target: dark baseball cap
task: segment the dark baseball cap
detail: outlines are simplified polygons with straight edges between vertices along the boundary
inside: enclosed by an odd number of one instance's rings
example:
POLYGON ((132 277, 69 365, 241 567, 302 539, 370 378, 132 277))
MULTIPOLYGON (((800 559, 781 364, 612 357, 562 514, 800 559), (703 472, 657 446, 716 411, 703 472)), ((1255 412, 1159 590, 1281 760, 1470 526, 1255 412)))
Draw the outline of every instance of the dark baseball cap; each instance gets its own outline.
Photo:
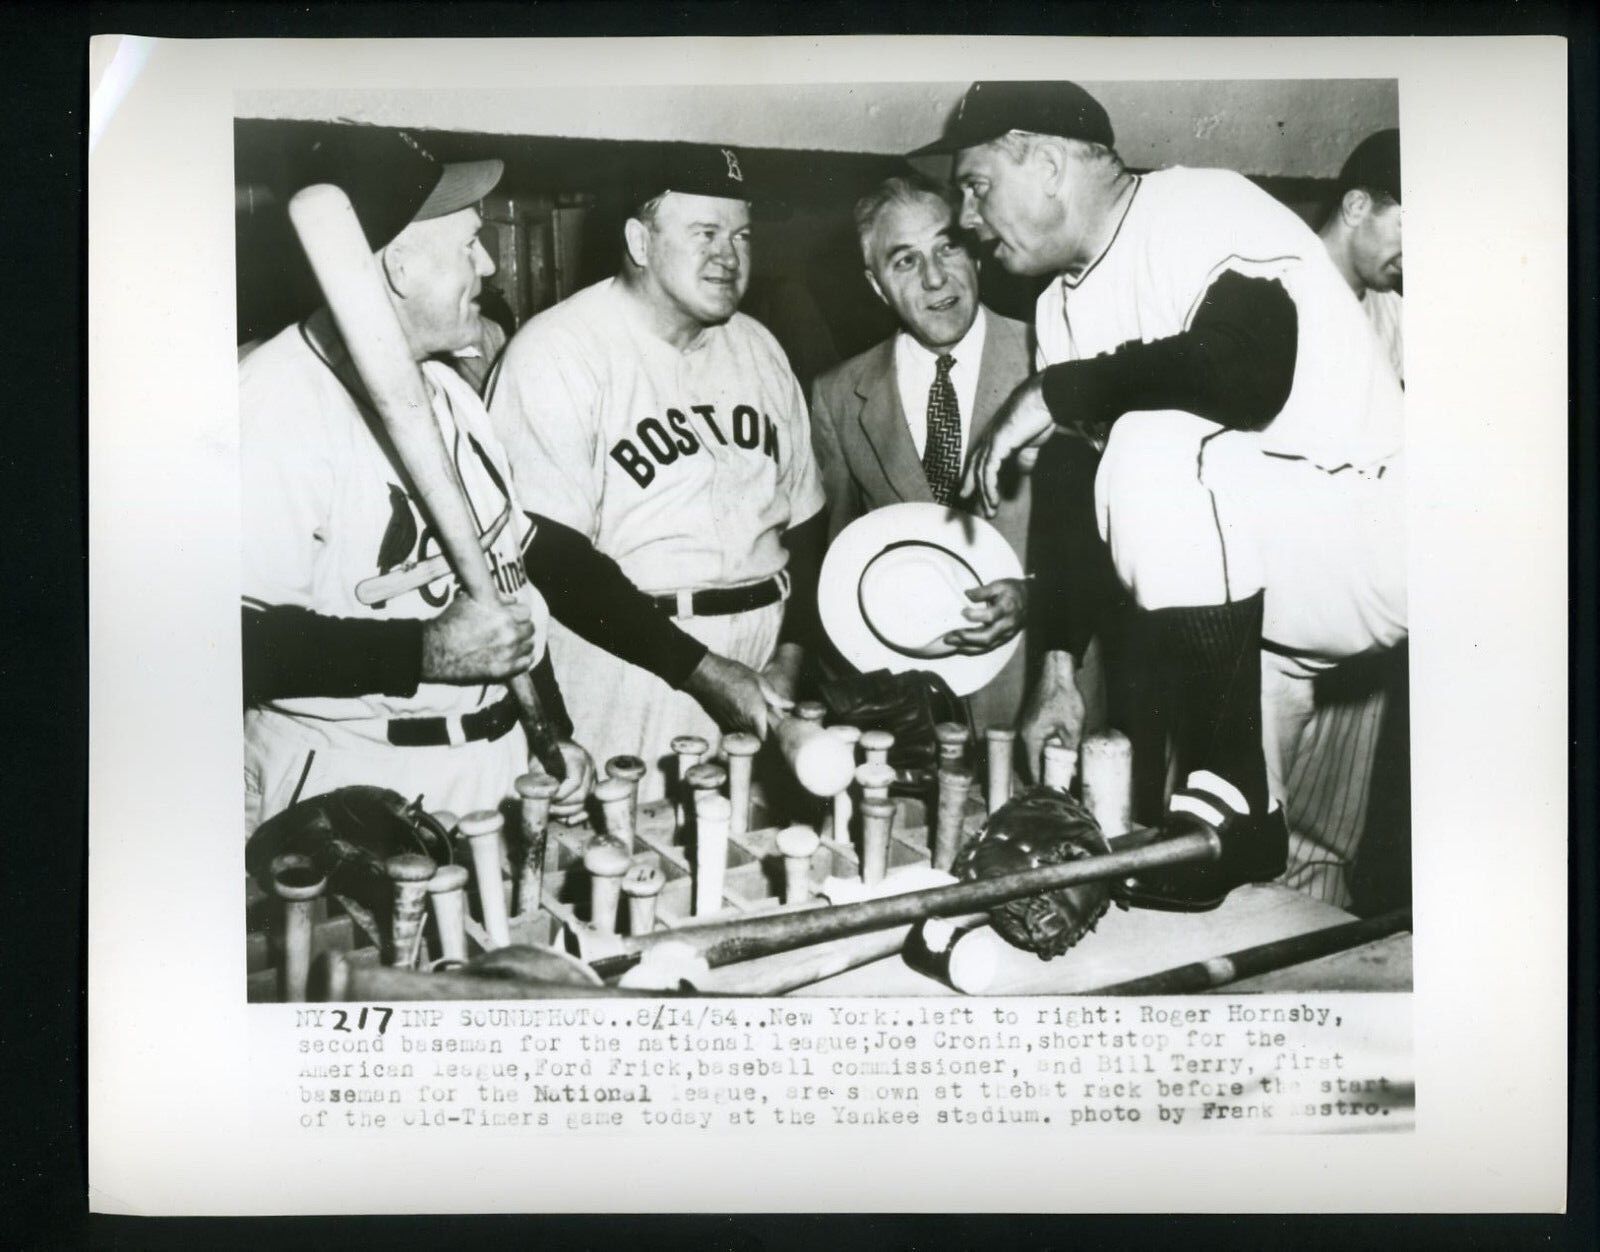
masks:
POLYGON ((765 199, 762 189, 753 182, 745 157, 728 145, 670 144, 656 151, 630 179, 627 198, 630 211, 636 210, 658 196, 669 192, 741 200, 754 204, 765 199))
POLYGON ((1089 93, 1075 83, 1063 80, 1043 82, 1007 81, 973 83, 947 123, 943 137, 912 152, 912 156, 949 153, 984 144, 1012 131, 1022 131, 1114 146, 1113 128, 1103 107, 1089 93))
POLYGON ((1338 190, 1340 195, 1353 188, 1362 188, 1381 193, 1397 203, 1401 200, 1400 154, 1399 129, 1386 129, 1370 135, 1357 146, 1345 163, 1339 175, 1338 190))
POLYGON ((296 166, 295 189, 322 182, 339 186, 348 196, 370 246, 376 251, 389 244, 409 223, 444 216, 476 204, 501 180, 504 162, 494 159, 454 163, 441 162, 408 132, 374 127, 352 126, 329 129, 312 137, 296 166))

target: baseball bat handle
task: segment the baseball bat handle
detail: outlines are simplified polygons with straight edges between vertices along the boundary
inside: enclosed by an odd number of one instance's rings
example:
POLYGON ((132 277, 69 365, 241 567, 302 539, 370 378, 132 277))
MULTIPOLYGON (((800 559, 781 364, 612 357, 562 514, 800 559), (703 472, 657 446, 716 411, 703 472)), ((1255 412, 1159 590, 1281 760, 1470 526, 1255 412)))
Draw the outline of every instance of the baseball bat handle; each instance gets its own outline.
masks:
MULTIPOLYGON (((329 183, 300 189, 289 202, 289 216, 357 372, 462 589, 477 602, 497 603, 499 592, 481 547, 479 534, 468 507, 464 487, 444 443, 423 378, 386 291, 382 274, 345 192, 329 183)), ((521 674, 507 683, 519 704, 530 745, 545 770, 558 779, 566 778, 565 764, 530 677, 521 674)))

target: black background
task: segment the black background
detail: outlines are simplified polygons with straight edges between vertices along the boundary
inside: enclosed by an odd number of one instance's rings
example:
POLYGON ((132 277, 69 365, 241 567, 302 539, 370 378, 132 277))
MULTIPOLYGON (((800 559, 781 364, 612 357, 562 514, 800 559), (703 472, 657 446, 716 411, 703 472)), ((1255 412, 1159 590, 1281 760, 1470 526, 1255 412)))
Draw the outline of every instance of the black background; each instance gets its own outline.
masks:
MULTIPOLYGON (((0 112, 4 122, 0 232, 5 247, 4 432, 3 632, 0 636, 0 724, 6 728, 3 908, 6 919, 2 1106, 6 1131, 0 1241, 9 1246, 121 1248, 288 1246, 303 1248, 537 1245, 553 1249, 693 1247, 709 1252, 825 1247, 1045 1249, 1113 1242, 1133 1247, 1203 1245, 1269 1248, 1595 1246, 1595 850, 1600 831, 1595 809, 1596 360, 1595 21, 1591 5, 1547 3, 1122 3, 870 4, 817 1, 791 6, 707 4, 46 4, 14 0, 0 9, 0 112), (1568 1217, 1174 1218, 764 1217, 163 1220, 87 1216, 84 1001, 87 735, 87 555, 85 329, 87 38, 116 32, 178 37, 939 33, 1219 35, 1556 34, 1570 36, 1572 309, 1571 336, 1572 610, 1571 1163, 1568 1217)), ((1072 1155, 1090 1145, 1062 1146, 1063 1194, 1071 1194, 1072 1155)), ((753 1170, 751 1203, 760 1204, 760 1170, 753 1170)))

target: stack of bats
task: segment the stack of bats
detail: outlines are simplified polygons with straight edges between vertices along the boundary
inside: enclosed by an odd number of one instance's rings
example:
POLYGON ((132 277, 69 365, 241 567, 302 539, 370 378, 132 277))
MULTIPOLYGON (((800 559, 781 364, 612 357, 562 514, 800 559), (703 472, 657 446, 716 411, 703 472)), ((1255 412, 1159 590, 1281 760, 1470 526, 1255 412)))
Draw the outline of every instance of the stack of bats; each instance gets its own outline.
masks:
MULTIPOLYGON (((844 763, 821 779, 833 794, 814 791, 785 825, 772 819, 765 793, 752 777, 760 742, 749 735, 728 735, 715 761, 704 738, 686 735, 674 740, 675 786, 667 800, 641 804, 637 794, 645 763, 629 756, 610 760, 590 802, 597 819, 551 817, 556 781, 537 769, 521 778, 508 813, 435 814, 461 848, 461 864, 438 866, 416 855, 393 858, 393 931, 385 952, 364 952, 346 960, 365 999, 377 993, 369 981, 377 959, 393 970, 448 973, 488 954, 513 948, 564 949, 614 985, 775 994, 900 951, 910 937, 931 971, 964 991, 981 989, 984 946, 998 941, 979 923, 996 898, 978 898, 995 884, 958 884, 947 872, 963 840, 1012 794, 1015 735, 1007 726, 985 731, 982 770, 975 766, 969 732, 959 724, 941 725, 938 782, 928 797, 891 797, 890 733, 821 724, 821 706, 802 704, 777 740, 782 758, 795 768, 791 744, 828 745, 829 758, 844 763), (911 930, 934 916, 948 924, 911 930)), ((324 885, 305 881, 304 867, 286 864, 275 886, 282 901, 282 994, 303 999, 313 948, 343 947, 335 921, 316 939, 309 919, 324 885)), ((1090 738, 1082 750, 1082 792, 1108 832, 1126 832, 1131 758, 1126 739, 1114 733, 1090 738)), ((1047 785, 1069 789, 1078 770, 1079 752, 1048 743, 1036 775, 1047 785)), ((1147 850, 1106 859, 1105 878, 1134 872, 1124 861, 1147 850)), ((1008 887, 1012 896, 1060 884, 1041 881, 1008 887)), ((399 998, 392 978, 384 994, 399 998)))

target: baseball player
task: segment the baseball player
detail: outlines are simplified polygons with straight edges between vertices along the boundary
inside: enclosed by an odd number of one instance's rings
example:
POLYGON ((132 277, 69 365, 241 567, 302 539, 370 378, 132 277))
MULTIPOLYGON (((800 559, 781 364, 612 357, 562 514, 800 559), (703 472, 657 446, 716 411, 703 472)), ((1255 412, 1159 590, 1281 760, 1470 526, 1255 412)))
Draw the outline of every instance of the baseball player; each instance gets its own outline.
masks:
MULTIPOLYGON (((625 227, 625 258, 620 272, 537 316, 515 335, 490 382, 489 410, 510 457, 517 488, 553 517, 590 539, 712 653, 762 670, 760 698, 741 707, 747 721, 764 734, 766 704, 780 708, 792 697, 805 642, 817 633, 814 588, 826 522, 801 389, 774 337, 738 309, 750 278, 750 190, 739 154, 730 148, 687 148, 645 189, 625 227)), ((582 741, 601 754, 629 753, 651 767, 639 794, 649 799, 663 794, 662 765, 674 736, 692 732, 717 742, 717 709, 556 629, 550 647, 582 741)))
POLYGON ((1116 157, 1111 123, 1099 103, 1074 83, 974 83, 943 138, 923 151, 954 152, 963 221, 1013 273, 1054 275, 1035 309, 1042 374, 1023 384, 973 452, 963 484, 992 509, 1001 466, 1062 430, 1104 448, 1094 488, 1100 532, 1137 608, 1137 635, 1158 680, 1181 788, 1170 799, 1164 829, 1170 834, 1202 824, 1222 835, 1221 862, 1152 876, 1132 885, 1135 902, 1158 908, 1214 908, 1234 886, 1282 874, 1288 841, 1281 810, 1287 754, 1309 712, 1311 679, 1347 658, 1392 646, 1405 637, 1401 391, 1352 293, 1311 231, 1288 209, 1231 171, 1175 168, 1137 177, 1116 157))
POLYGON ((1319 233, 1327 252, 1363 308, 1397 376, 1403 381, 1401 196, 1399 131, 1390 129, 1374 133, 1356 147, 1341 169, 1335 189, 1337 198, 1319 233))
MULTIPOLYGON (((1314 709, 1293 750, 1285 805, 1290 841, 1285 883, 1341 907, 1352 906, 1351 871, 1365 834, 1385 715, 1395 680, 1387 665, 1346 667, 1349 673, 1317 685, 1314 709)), ((1361 304, 1391 366, 1403 383, 1400 286, 1402 282, 1399 131, 1390 128, 1367 137, 1351 154, 1337 178, 1334 201, 1318 234, 1329 256, 1361 304)))
MULTIPOLYGON (((517 704, 501 684, 531 666, 554 719, 565 716, 544 655, 547 617, 552 610, 597 643, 676 683, 692 685, 705 667, 705 647, 682 633, 581 537, 552 521, 524 512, 480 398, 445 361, 482 337, 476 295, 493 266, 479 241, 476 203, 500 177, 500 161, 442 165, 406 135, 363 129, 318 140, 305 182, 336 182, 346 191, 384 273, 393 306, 419 367, 504 602, 488 606, 456 593, 455 580, 381 435, 382 428, 326 309, 288 328, 247 356, 240 369, 247 828, 302 798, 354 783, 382 786, 457 813, 497 806, 529 764, 517 704)), ((567 743, 568 779, 554 801, 557 812, 580 807, 594 772, 581 747, 567 743)))

